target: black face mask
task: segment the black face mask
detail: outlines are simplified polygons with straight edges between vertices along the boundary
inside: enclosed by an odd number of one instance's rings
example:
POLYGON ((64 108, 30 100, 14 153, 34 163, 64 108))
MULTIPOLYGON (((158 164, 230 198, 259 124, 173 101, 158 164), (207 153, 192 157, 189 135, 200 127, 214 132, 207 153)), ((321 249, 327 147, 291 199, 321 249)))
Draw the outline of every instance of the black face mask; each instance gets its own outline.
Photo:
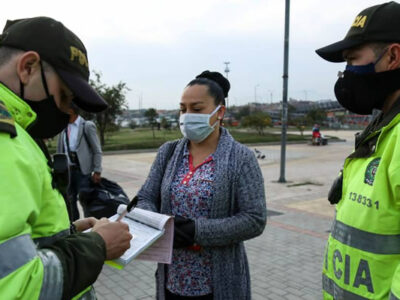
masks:
POLYGON ((56 104, 53 96, 52 96, 40 101, 33 101, 25 99, 24 100, 32 109, 37 115, 37 117, 35 121, 27 130, 30 135, 35 138, 41 138, 41 139, 53 137, 62 131, 68 125, 70 116, 67 114, 59 110, 56 104))
POLYGON ((49 95, 49 94, 42 64, 41 66, 41 70, 42 82, 47 96, 48 97, 40 101, 35 101, 24 99, 24 87, 22 83, 20 83, 21 93, 21 97, 31 108, 37 115, 36 121, 30 125, 27 129, 28 133, 34 138, 38 138, 42 139, 49 138, 53 137, 62 131, 68 124, 70 116, 59 109, 56 104, 54 97, 49 95))
MULTIPOLYGON (((366 73, 359 73, 352 70, 351 72, 348 67, 337 80, 334 90, 337 100, 343 107, 354 113, 365 115, 371 114, 373 109, 381 109, 388 96, 400 88, 400 69, 382 72, 366 73)), ((358 66, 361 68, 365 66, 358 66)), ((351 68, 354 69, 355 65, 351 68)))

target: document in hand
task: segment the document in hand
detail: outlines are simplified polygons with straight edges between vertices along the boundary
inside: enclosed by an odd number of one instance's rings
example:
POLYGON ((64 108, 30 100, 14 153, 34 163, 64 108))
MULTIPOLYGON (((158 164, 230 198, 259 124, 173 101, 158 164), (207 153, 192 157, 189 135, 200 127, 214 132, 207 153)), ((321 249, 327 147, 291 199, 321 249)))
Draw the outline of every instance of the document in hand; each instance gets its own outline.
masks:
MULTIPOLYGON (((120 266, 124 266, 134 259, 152 261, 169 264, 171 263, 172 257, 173 240, 174 226, 173 217, 145 210, 139 208, 135 208, 125 216, 121 221, 128 224, 130 232, 133 236, 130 247, 120 258, 113 260, 110 264, 116 267, 120 266)), ((120 205, 117 210, 117 214, 109 218, 110 221, 114 221, 126 210, 126 205, 120 205)))

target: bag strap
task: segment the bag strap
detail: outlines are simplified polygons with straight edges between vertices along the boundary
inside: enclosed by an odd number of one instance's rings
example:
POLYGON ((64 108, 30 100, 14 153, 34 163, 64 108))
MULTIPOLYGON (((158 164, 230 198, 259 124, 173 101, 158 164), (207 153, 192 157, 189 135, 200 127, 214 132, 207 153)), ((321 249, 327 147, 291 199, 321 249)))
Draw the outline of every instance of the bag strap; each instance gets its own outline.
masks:
POLYGON ((83 130, 82 135, 84 139, 85 139, 87 144, 89 144, 87 140, 86 129, 86 125, 87 123, 85 119, 83 122, 83 130))
MULTIPOLYGON (((174 140, 169 146, 167 150, 166 158, 165 160, 162 168, 161 181, 163 180, 168 163, 170 160, 176 148, 176 147, 180 140, 174 140)), ((158 199, 157 207, 158 209, 159 210, 161 206, 161 191, 160 191, 158 199)))
POLYGON ((163 172, 162 177, 163 177, 167 166, 172 156, 179 141, 180 140, 174 140, 169 146, 169 147, 167 151, 166 160, 164 162, 163 168, 163 172))
MULTIPOLYGON (((238 176, 241 176, 236 174, 239 174, 238 165, 238 160, 234 160, 234 171, 233 169, 230 173, 231 177, 230 179, 232 183, 231 186, 231 197, 230 202, 231 200, 230 207, 230 216, 234 216, 235 212, 236 204, 236 196, 235 191, 237 184, 238 176)), ((236 144, 233 145, 233 150, 235 150, 236 144)))
POLYGON ((83 129, 81 139, 83 138, 86 142, 86 143, 89 147, 92 153, 93 151, 92 152, 92 148, 91 144, 88 141, 86 131, 87 120, 83 119, 83 129))
POLYGON ((66 151, 68 155, 68 156, 71 160, 71 153, 69 140, 68 133, 68 126, 64 129, 64 133, 65 143, 67 148, 66 150, 68 151, 66 151))

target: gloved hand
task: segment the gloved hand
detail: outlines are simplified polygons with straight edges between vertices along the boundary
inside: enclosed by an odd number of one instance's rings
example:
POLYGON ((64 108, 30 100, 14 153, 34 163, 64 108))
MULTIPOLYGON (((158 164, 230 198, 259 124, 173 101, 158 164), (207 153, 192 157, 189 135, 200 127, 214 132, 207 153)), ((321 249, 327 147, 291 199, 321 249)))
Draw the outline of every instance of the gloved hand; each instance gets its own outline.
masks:
POLYGON ((195 227, 195 223, 193 220, 176 215, 175 217, 174 215, 174 241, 173 248, 185 248, 194 244, 195 227))
POLYGON ((343 176, 342 170, 338 177, 337 177, 332 185, 328 194, 328 199, 331 204, 336 204, 341 200, 342 196, 343 176))

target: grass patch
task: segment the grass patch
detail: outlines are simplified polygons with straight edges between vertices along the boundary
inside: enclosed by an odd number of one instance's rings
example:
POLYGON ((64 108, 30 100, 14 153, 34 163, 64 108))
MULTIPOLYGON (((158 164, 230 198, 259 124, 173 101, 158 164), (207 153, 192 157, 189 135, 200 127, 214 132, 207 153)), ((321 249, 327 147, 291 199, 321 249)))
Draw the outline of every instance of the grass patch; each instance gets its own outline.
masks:
MULTIPOLYGON (((182 137, 180 130, 155 130, 155 138, 153 138, 153 134, 151 129, 145 129, 141 128, 133 130, 128 128, 122 128, 121 130, 110 133, 106 136, 106 144, 102 147, 103 151, 129 150, 134 149, 152 149, 160 147, 164 143, 168 141, 178 139, 182 137)), ((281 138, 279 131, 273 130, 267 132, 263 135, 260 135, 255 132, 232 129, 229 131, 236 140, 244 144, 255 143, 264 143, 279 142, 281 138)), ((293 134, 287 134, 287 141, 304 141, 312 139, 310 135, 306 135, 302 136, 293 134)), ((56 149, 56 138, 48 143, 50 153, 54 153, 56 149)))

